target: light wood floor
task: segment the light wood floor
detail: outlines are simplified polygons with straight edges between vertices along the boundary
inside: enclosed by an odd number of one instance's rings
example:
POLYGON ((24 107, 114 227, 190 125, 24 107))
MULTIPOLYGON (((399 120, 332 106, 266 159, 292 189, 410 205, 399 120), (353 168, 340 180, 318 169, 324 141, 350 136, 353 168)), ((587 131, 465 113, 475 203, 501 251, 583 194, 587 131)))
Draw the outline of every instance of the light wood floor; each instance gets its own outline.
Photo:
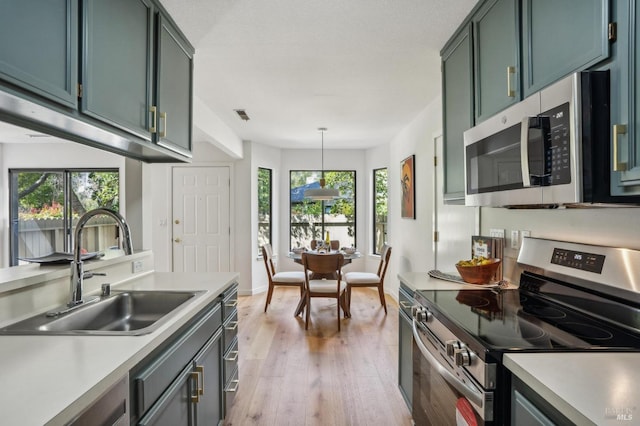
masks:
POLYGON ((367 288, 355 289, 352 296, 352 319, 341 319, 341 333, 337 332, 336 309, 335 299, 313 298, 309 331, 304 330, 304 319, 292 317, 299 298, 299 292, 296 288, 276 287, 268 312, 264 313, 265 294, 239 298, 239 387, 227 419, 226 425, 364 425, 411 425, 410 413, 398 389, 397 371, 398 349, 398 305, 388 297, 388 315, 384 315, 376 291, 367 288))

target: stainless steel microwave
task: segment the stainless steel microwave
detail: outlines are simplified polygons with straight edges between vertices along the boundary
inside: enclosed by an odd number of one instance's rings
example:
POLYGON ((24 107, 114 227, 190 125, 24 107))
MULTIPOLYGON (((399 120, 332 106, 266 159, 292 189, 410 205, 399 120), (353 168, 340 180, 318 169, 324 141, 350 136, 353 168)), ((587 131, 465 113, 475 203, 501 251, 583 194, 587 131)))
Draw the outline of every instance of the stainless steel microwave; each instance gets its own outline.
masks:
POLYGON ((610 146, 609 71, 586 71, 573 74, 515 104, 464 133, 465 206, 501 206, 505 207, 536 206, 553 207, 564 204, 637 202, 627 197, 612 197, 610 187, 610 146))

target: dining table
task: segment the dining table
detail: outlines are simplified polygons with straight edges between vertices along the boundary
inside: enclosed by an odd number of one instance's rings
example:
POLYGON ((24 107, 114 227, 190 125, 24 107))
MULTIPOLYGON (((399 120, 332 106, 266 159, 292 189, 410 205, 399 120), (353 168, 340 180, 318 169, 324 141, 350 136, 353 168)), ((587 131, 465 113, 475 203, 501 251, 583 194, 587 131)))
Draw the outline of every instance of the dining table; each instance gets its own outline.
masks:
MULTIPOLYGON (((355 259, 362 257, 361 253, 357 251, 353 253, 347 253, 342 250, 321 251, 315 250, 306 250, 305 253, 320 254, 330 254, 341 253, 344 258, 343 266, 351 263, 355 259)), ((313 279, 337 279, 337 274, 322 274, 313 272, 310 278, 313 279)), ((293 316, 297 316, 301 314, 305 306, 305 302, 306 298, 303 293, 293 316)), ((302 252, 289 252, 287 256, 292 259, 297 263, 302 265, 302 252)), ((346 313, 349 318, 351 313, 346 313)))

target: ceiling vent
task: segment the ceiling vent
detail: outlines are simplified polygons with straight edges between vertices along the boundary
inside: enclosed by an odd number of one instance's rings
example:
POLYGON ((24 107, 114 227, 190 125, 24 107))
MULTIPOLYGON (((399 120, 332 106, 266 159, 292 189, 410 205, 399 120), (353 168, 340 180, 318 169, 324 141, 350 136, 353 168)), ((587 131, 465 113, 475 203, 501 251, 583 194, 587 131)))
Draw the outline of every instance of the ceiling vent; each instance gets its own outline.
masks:
POLYGON ((250 119, 245 110, 241 109, 236 109, 234 110, 242 120, 247 121, 250 119))

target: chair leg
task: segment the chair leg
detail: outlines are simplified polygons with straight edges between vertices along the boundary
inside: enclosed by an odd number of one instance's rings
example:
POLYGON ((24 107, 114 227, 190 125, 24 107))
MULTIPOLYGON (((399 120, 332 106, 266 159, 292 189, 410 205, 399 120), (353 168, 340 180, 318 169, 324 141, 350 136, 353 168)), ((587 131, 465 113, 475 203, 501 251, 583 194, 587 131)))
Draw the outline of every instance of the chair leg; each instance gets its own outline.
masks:
POLYGON ((342 296, 342 295, 339 294, 337 298, 337 314, 338 328, 338 332, 340 332, 341 328, 340 319, 341 321, 340 314, 340 307, 341 303, 340 300, 342 296))
POLYGON ((270 284, 268 290, 267 296, 265 304, 264 312, 267 312, 267 308, 271 301, 273 292, 273 288, 274 286, 270 284))
POLYGON ((345 291, 339 301, 339 303, 343 305, 342 306, 343 311, 345 319, 346 318, 350 318, 351 316, 350 312, 350 308, 347 301, 347 295, 345 291))
POLYGON ((308 294, 306 296, 306 304, 305 308, 306 312, 305 325, 305 330, 308 330, 309 321, 310 317, 310 298, 308 294))
POLYGON ((380 298, 381 303, 384 308, 385 314, 386 316, 387 312, 387 307, 385 298, 384 291, 382 286, 378 286, 378 290, 380 298))

